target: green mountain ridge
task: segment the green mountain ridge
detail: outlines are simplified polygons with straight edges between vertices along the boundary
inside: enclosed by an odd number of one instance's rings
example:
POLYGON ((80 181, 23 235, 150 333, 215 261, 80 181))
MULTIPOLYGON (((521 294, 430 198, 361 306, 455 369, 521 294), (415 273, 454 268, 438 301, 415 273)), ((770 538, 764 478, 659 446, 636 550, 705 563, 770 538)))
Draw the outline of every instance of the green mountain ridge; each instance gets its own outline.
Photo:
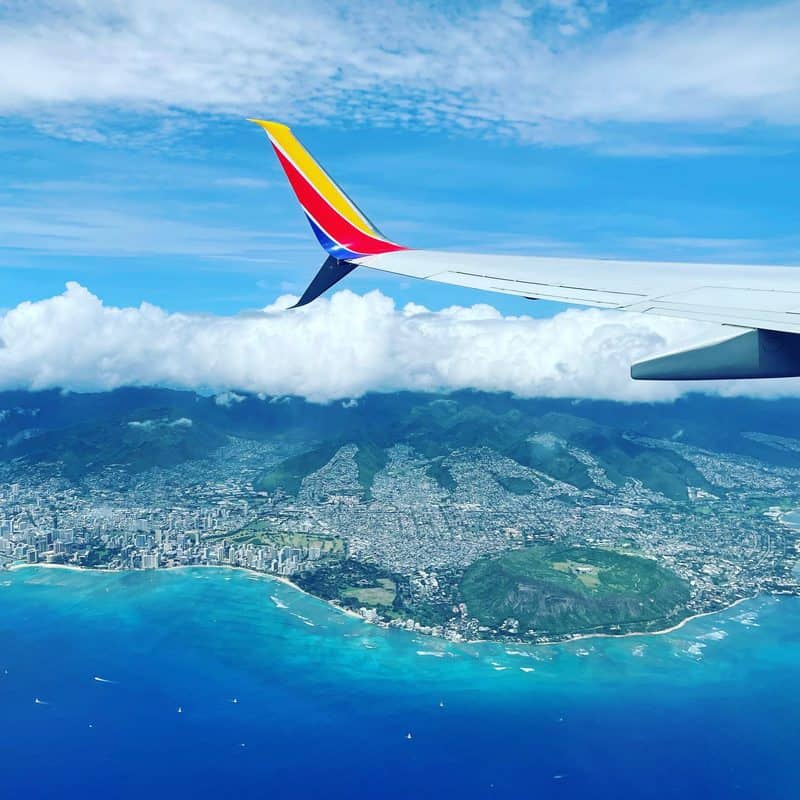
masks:
MULTIPOLYGON (((640 445, 626 439, 622 433, 584 418, 561 413, 529 418, 516 408, 499 415, 473 404, 465 406, 453 400, 436 400, 410 408, 408 412, 389 422, 388 428, 371 439, 355 440, 359 479, 366 497, 370 498, 373 475, 388 462, 387 448, 396 443, 408 444, 422 456, 432 460, 427 473, 444 489, 451 491, 456 487, 452 474, 441 461, 455 450, 488 446, 520 464, 584 491, 598 488, 589 468, 574 452, 577 448, 595 459, 613 485, 622 486, 628 480, 635 480, 652 490, 678 501, 686 499, 688 486, 717 491, 691 463, 671 450, 640 445), (547 434, 554 441, 543 443, 535 437, 547 434)), ((266 472, 257 485, 263 490, 278 486, 295 495, 304 477, 324 465, 320 459, 329 452, 328 461, 340 446, 351 442, 342 438, 335 444, 328 444, 310 451, 306 457, 296 456, 266 472), (293 477, 290 482, 284 477, 288 471, 293 477)), ((501 475, 500 482, 519 494, 523 484, 506 481, 501 475)))
POLYGON ((479 559, 466 570, 461 582, 460 589, 469 613, 485 625, 497 627, 510 618, 516 620, 521 631, 533 630, 539 634, 553 635, 587 632, 613 624, 645 630, 651 626, 665 627, 681 616, 689 595, 689 585, 672 572, 647 559, 595 548, 552 546, 508 551, 496 556, 479 559))
POLYGON ((265 399, 247 395, 233 402, 182 391, 128 388, 104 393, 0 392, 0 460, 34 464, 60 462, 73 480, 114 463, 134 472, 201 458, 233 437, 303 446, 308 451, 264 472, 259 481, 263 489, 296 493, 307 475, 323 466, 340 445, 357 444, 356 461, 364 497, 369 499, 375 475, 386 465, 390 446, 405 443, 430 462, 427 474, 449 492, 456 486, 444 459, 458 449, 488 447, 520 464, 587 491, 598 488, 588 468, 576 455, 576 449, 588 453, 617 487, 632 479, 676 501, 686 497, 689 485, 718 493, 688 460, 667 447, 649 447, 630 439, 638 437, 659 438, 760 460, 773 465, 800 466, 800 453, 743 435, 752 432, 800 439, 800 402, 689 397, 671 404, 621 404, 608 402, 541 399, 525 400, 502 394, 459 392, 444 396, 407 393, 366 396, 354 404, 311 404, 294 397, 265 399), (150 420, 173 421, 191 418, 192 426, 148 430, 128 424, 150 420))
POLYGON ((2 453, 30 463, 59 463, 65 476, 74 480, 111 466, 121 466, 134 474, 155 467, 171 467, 186 461, 205 457, 228 440, 225 434, 207 425, 195 423, 191 418, 170 416, 170 412, 159 409, 152 412, 152 416, 135 415, 130 420, 95 423, 87 422, 56 431, 44 431, 32 437, 22 439, 2 453))

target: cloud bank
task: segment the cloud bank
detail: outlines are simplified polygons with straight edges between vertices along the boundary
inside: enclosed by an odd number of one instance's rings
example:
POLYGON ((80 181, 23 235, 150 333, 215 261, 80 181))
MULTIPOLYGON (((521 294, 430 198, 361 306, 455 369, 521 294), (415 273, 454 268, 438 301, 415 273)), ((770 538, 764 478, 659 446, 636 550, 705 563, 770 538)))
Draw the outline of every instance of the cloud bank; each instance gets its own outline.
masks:
POLYGON ((723 3, 701 4, 694 12, 684 3, 644 4, 638 12, 631 5, 600 0, 488 0, 453 7, 413 0, 331 2, 301 0, 291 3, 202 0, 131 0, 88 3, 77 0, 43 0, 9 4, 0 14, 0 114, 29 116, 52 132, 82 138, 101 138, 97 125, 101 108, 161 114, 165 132, 178 125, 181 112, 276 116, 294 122, 339 122, 457 128, 542 142, 593 142, 603 127, 648 123, 694 123, 709 128, 764 123, 796 126, 800 121, 800 3, 795 0, 739 6, 723 3))
MULTIPOLYGON (((721 329, 692 322, 650 318, 598 310, 569 310, 547 319, 505 316, 487 304, 433 311, 411 304, 401 308, 377 290, 362 296, 344 290, 300 310, 283 311, 295 298, 284 297, 262 311, 233 317, 171 313, 149 304, 125 308, 109 307, 79 284, 69 282, 63 294, 37 302, 24 302, 0 316, 0 389, 40 389, 57 387, 79 391, 102 390, 134 385, 162 386, 218 393, 221 404, 239 401, 238 392, 301 396, 316 402, 358 397, 369 391, 474 389, 511 392, 524 397, 542 396, 636 400, 669 400, 699 385, 635 382, 627 376, 631 360, 721 335, 721 329)), ((707 391, 767 395, 800 394, 798 380, 709 384, 707 391)))

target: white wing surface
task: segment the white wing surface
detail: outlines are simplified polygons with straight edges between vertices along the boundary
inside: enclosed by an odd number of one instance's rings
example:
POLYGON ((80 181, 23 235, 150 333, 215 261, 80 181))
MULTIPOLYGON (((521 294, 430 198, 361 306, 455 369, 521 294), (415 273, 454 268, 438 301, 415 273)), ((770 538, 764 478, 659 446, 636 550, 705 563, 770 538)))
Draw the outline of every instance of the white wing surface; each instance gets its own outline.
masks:
POLYGON ((515 256, 481 255, 419 250, 403 250, 355 259, 354 263, 383 271, 465 287, 508 294, 521 297, 717 323, 734 326, 800 334, 800 268, 757 266, 515 256))
POLYGON ((275 122, 253 120, 266 131, 277 157, 319 243, 329 256, 298 302, 298 307, 309 303, 358 266, 442 283, 530 298, 707 322, 743 329, 729 340, 655 358, 632 366, 632 377, 642 379, 708 379, 800 376, 800 267, 781 267, 487 255, 410 249, 387 238, 300 144, 287 126, 275 122))

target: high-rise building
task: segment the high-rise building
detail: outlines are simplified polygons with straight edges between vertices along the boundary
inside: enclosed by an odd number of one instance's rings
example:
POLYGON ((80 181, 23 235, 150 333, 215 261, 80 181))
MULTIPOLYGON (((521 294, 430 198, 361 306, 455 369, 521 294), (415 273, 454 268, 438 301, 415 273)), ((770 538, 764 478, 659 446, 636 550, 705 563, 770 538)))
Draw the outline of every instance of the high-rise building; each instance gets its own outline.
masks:
POLYGON ((144 553, 141 557, 141 569, 156 569, 158 566, 158 553, 144 553))

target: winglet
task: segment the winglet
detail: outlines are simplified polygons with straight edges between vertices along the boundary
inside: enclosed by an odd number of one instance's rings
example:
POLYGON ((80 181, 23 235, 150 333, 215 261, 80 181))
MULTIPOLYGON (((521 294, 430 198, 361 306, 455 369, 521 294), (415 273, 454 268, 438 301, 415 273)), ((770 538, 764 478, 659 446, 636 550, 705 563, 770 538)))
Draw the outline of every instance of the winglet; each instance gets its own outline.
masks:
POLYGON ((338 260, 332 256, 328 256, 312 281, 306 289, 297 303, 289 308, 298 308, 311 302, 345 277, 356 268, 356 264, 338 260))
POLYGON ((296 138, 288 126, 278 122, 256 119, 248 119, 264 129, 294 192, 319 242, 329 255, 339 261, 407 249, 387 239, 304 148, 296 138))

